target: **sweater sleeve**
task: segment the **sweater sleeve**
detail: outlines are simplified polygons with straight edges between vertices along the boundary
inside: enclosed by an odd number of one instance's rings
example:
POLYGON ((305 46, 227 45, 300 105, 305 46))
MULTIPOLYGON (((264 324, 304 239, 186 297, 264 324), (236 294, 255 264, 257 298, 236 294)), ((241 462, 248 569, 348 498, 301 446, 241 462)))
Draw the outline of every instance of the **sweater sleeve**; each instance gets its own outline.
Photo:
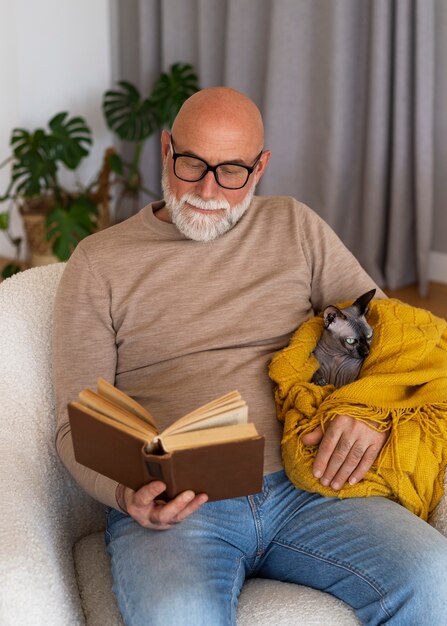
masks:
POLYGON ((385 298, 385 295, 366 272, 357 260, 327 223, 318 216, 315 212, 304 205, 301 205, 301 245, 311 273, 311 301, 315 313, 319 313, 329 304, 333 304, 355 299, 363 293, 375 287, 377 290, 375 298, 385 298))
POLYGON ((95 387, 98 378, 102 377, 114 383, 117 357, 114 331, 110 311, 110 294, 108 288, 97 272, 94 272, 81 245, 78 245, 66 266, 57 291, 55 303, 53 341, 53 378, 55 390, 57 422, 56 433, 56 449, 63 463, 79 485, 94 498, 109 506, 119 509, 115 495, 117 483, 77 463, 74 456, 71 433, 68 417, 67 405, 69 401, 77 399, 79 392, 85 387, 95 387))

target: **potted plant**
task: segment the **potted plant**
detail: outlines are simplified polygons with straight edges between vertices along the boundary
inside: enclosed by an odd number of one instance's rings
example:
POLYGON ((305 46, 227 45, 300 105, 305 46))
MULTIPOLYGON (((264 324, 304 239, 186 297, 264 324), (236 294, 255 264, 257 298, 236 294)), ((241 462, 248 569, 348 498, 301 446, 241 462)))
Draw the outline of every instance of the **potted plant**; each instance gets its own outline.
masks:
MULTIPOLYGON (((174 118, 184 101, 199 89, 197 75, 191 65, 178 63, 171 66, 168 72, 160 75, 148 97, 144 98, 133 84, 127 81, 119 81, 117 89, 104 92, 102 107, 108 128, 124 143, 124 148, 131 151, 131 157, 128 161, 113 148, 106 150, 99 174, 89 186, 79 185, 72 191, 61 184, 60 175, 62 166, 74 172, 88 155, 92 142, 92 132, 82 117, 70 117, 67 112, 60 112, 49 120, 47 129, 38 128, 32 132, 19 127, 13 130, 10 142, 13 153, 0 166, 11 166, 11 177, 7 190, 0 198, 0 202, 8 203, 7 209, 0 212, 0 228, 15 246, 18 258, 22 241, 10 231, 11 210, 17 209, 23 218, 27 239, 31 249, 31 265, 67 259, 79 240, 96 230, 110 225, 108 205, 111 185, 117 187, 115 216, 118 222, 122 204, 130 199, 135 213, 139 205, 141 192, 157 199, 157 195, 145 186, 140 164, 144 146, 149 137, 165 126, 171 126, 174 118)), ((19 263, 14 262, 4 268, 2 274, 5 278, 22 269, 19 263)))
MULTIPOLYGON (((91 131, 82 117, 70 117, 67 112, 60 112, 51 118, 46 129, 39 128, 31 132, 22 128, 13 129, 10 141, 12 154, 1 166, 11 165, 10 181, 5 193, 0 198, 0 202, 8 202, 8 208, 0 214, 0 227, 16 248, 17 256, 22 242, 10 232, 10 218, 12 210, 17 209, 23 218, 25 230, 31 251, 31 265, 38 265, 68 258, 79 240, 108 223, 108 196, 109 152, 105 158, 102 170, 96 180, 89 186, 78 185, 76 189, 70 190, 60 182, 61 166, 75 172, 88 153, 92 142, 91 131)), ((21 269, 18 263, 12 263, 3 269, 3 276, 8 276, 21 269)))
POLYGON ((132 212, 136 212, 139 205, 141 192, 155 200, 159 196, 145 186, 140 164, 144 146, 150 136, 164 127, 171 127, 175 117, 184 101, 199 89, 198 78, 191 64, 176 63, 172 65, 167 73, 162 73, 155 83, 149 96, 144 98, 133 84, 127 81, 118 81, 118 89, 105 91, 102 107, 107 126, 116 134, 119 139, 126 143, 125 148, 130 148, 131 156, 128 160, 116 153, 110 157, 109 165, 115 176, 114 183, 118 188, 115 212, 115 218, 119 219, 122 205, 127 202, 134 206, 132 212))

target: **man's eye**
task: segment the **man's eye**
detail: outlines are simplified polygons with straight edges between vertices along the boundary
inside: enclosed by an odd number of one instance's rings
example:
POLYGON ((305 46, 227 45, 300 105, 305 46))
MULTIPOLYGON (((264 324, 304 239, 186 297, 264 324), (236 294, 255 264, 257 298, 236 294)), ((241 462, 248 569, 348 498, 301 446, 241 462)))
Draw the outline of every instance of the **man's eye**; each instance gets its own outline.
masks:
POLYGON ((354 345, 357 341, 355 338, 349 337, 345 339, 346 343, 350 345, 354 345))
POLYGON ((203 164, 202 164, 199 162, 190 162, 186 164, 186 167, 191 170, 200 170, 204 169, 203 164))
POLYGON ((231 177, 232 176, 238 176, 242 174, 245 174, 245 170, 242 170, 242 168, 235 166, 228 165, 224 166, 220 166, 219 171, 222 175, 231 177))

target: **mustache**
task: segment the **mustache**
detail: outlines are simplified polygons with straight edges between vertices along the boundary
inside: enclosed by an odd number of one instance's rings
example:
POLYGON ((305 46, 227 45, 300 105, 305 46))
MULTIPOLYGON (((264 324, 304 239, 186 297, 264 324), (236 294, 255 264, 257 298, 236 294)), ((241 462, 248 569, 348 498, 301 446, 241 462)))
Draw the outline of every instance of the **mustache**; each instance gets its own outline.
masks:
POLYGON ((230 206, 229 202, 223 199, 221 200, 205 200, 198 196, 194 194, 187 193, 181 197, 180 202, 185 203, 185 202, 197 208, 204 210, 230 210, 230 206))

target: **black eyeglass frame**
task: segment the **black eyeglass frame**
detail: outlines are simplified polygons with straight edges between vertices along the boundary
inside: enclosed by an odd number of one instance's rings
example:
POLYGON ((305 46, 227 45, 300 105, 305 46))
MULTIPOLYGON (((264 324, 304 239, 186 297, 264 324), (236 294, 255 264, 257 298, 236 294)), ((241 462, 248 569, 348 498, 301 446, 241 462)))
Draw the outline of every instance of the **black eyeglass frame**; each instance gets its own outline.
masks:
POLYGON ((198 182, 204 178, 210 170, 213 173, 215 180, 219 186, 226 189, 233 190, 237 190, 245 187, 251 175, 256 168, 264 151, 263 148, 256 158, 252 166, 247 165, 231 161, 227 161, 219 163, 214 166, 209 165, 205 160, 192 154, 186 153, 175 153, 174 142, 172 135, 171 134, 170 145, 171 154, 173 161, 173 170, 176 177, 182 181, 191 183, 198 182), (199 178, 193 181, 183 178, 176 173, 176 160, 180 157, 186 157, 193 158, 205 164, 206 168, 199 178), (247 177, 244 183, 237 187, 228 187, 219 182, 217 169, 220 167, 226 165, 232 165, 243 168, 247 171, 247 177))

